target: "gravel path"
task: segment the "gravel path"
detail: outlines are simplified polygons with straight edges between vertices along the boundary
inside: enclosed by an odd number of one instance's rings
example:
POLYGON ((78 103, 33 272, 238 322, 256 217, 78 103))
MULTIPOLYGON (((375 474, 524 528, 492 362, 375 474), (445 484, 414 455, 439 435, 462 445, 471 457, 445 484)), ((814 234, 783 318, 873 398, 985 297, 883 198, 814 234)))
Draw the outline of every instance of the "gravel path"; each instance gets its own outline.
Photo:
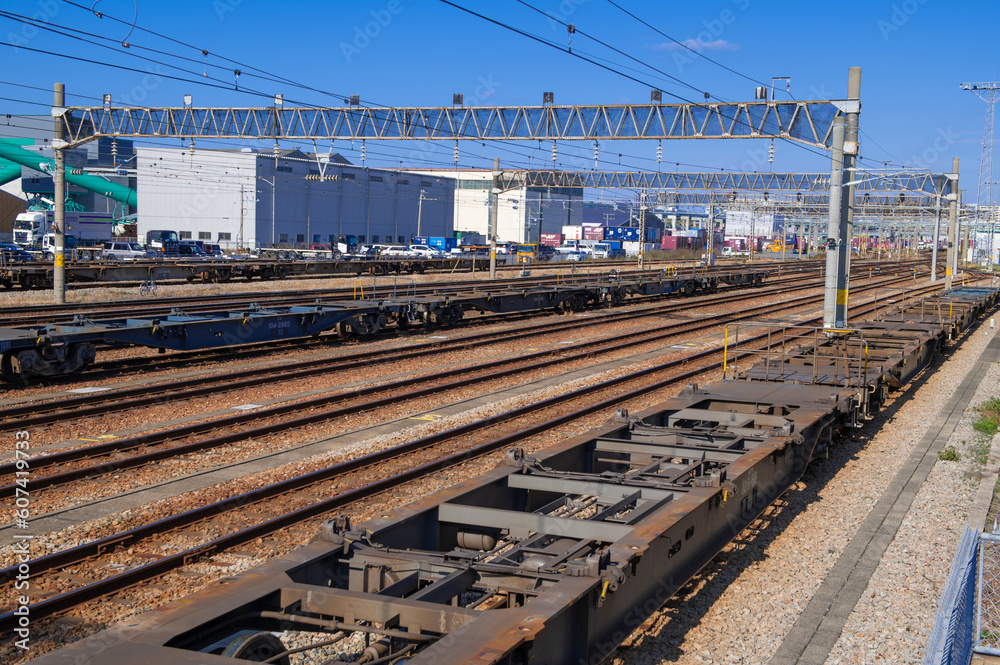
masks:
MULTIPOLYGON (((980 327, 934 371, 892 400, 880 415, 854 437, 840 437, 829 459, 813 465, 798 485, 725 551, 626 642, 611 661, 617 665, 660 663, 767 663, 905 460, 970 369, 974 367, 990 338, 980 327)), ((963 515, 978 484, 978 471, 970 467, 970 456, 960 450, 960 462, 938 462, 920 493, 847 625, 827 663, 918 662, 936 609, 938 591, 948 572, 954 545, 964 522, 963 515)), ((996 369, 992 368, 972 403, 976 404, 998 391, 996 369)), ((971 414, 964 415, 955 440, 971 442, 971 414)))

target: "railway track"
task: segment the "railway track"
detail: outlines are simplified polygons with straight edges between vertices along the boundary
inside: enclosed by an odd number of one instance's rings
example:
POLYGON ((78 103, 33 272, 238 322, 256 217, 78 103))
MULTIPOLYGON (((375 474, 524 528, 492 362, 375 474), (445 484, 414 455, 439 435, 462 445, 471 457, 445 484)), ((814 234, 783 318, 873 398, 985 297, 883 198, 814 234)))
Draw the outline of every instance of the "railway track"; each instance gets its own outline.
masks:
MULTIPOLYGON (((118 574, 69 591, 65 582, 37 580, 40 588, 56 594, 31 606, 34 619, 66 611, 78 605, 150 579, 186 565, 196 559, 221 552, 347 505, 432 473, 514 444, 523 445, 525 437, 550 432, 553 428, 600 411, 621 406, 626 401, 718 369, 722 365, 721 348, 714 348, 516 409, 501 416, 491 416, 419 440, 299 476, 80 546, 31 561, 33 574, 67 571, 71 574, 92 574, 96 566, 92 559, 117 548, 122 559, 113 564, 129 568, 118 574), (121 547, 133 552, 157 551, 156 537, 212 518, 216 527, 222 515, 232 530, 224 535, 153 560, 121 554, 121 547), (281 511, 291 500, 288 493, 308 489, 309 498, 300 498, 298 507, 281 511), (414 454, 447 443, 453 441, 417 465, 414 454), (494 428, 504 423, 514 423, 515 431, 497 433, 494 428), (234 510, 243 510, 250 515, 249 524, 234 516, 234 510), (385 476, 374 482, 367 473, 377 467, 385 476), (388 463, 394 460, 404 468, 398 473, 390 473, 388 463), (315 496, 329 491, 333 497, 315 502, 315 496), (352 485, 345 474, 359 474, 352 485), (708 359, 712 362, 692 368, 693 364, 708 359), (73 565, 87 568, 72 572, 73 565)), ((0 579, 12 579, 17 567, 0 570, 0 579)), ((859 315, 882 307, 879 303, 854 310, 859 315)), ((0 624, 9 627, 12 615, 0 616, 0 624)), ((930 292, 938 287, 927 287, 919 291, 930 292)))
MULTIPOLYGON (((193 313, 221 308, 240 308, 255 303, 268 306, 313 304, 317 300, 350 300, 357 296, 357 287, 353 286, 297 291, 293 296, 283 292, 263 291, 181 297, 169 297, 123 301, 110 308, 108 302, 7 306, 0 308, 0 326, 36 325, 69 322, 78 314, 84 314, 91 318, 114 318, 168 314, 172 309, 180 308, 193 313)), ((605 273, 579 273, 498 280, 489 284, 497 287, 548 286, 583 282, 605 273)), ((433 293, 442 287, 441 283, 414 284, 407 278, 400 278, 403 282, 394 289, 390 283, 379 287, 374 297, 389 297, 393 292, 408 289, 407 293, 422 295, 433 293)), ((818 262, 811 261, 806 265, 780 265, 772 269, 776 275, 813 272, 822 268, 818 262)), ((907 270, 914 266, 927 266, 925 261, 876 264, 883 272, 907 270)), ((486 286, 482 280, 462 280, 448 283, 448 287, 463 290, 471 290, 486 286)), ((623 278, 644 276, 652 278, 659 274, 659 270, 627 270, 619 270, 623 278)), ((717 266, 712 268, 697 270, 709 274, 726 272, 727 267, 717 266)), ((391 282, 393 278, 382 277, 374 282, 391 282)), ((694 271, 681 269, 677 273, 682 275, 694 271)), ((372 295, 366 283, 364 293, 372 295)))
MULTIPOLYGON (((325 422, 360 412, 396 406, 402 403, 529 372, 535 372, 602 354, 634 349, 655 342, 665 342, 680 335, 708 330, 738 318, 729 313, 700 317, 698 322, 678 322, 655 327, 620 342, 616 336, 576 344, 571 350, 559 349, 540 351, 387 383, 382 383, 332 395, 234 415, 223 419, 181 427, 158 433, 55 453, 33 459, 33 472, 70 465, 74 467, 43 476, 33 475, 31 488, 36 492, 100 474, 108 474, 181 455, 210 449, 247 439, 255 439, 319 422, 325 422), (142 448, 143 455, 122 459, 109 459, 84 467, 75 466, 79 463, 142 448), (246 429, 251 423, 317 409, 323 411, 246 429), (207 433, 214 434, 211 438, 158 450, 148 449, 207 433), (230 429, 231 433, 218 433, 230 429)), ((59 421, 71 413, 74 417, 99 415, 149 404, 164 399, 163 395, 144 395, 127 400, 124 395, 98 395, 69 398, 60 410, 35 417, 26 415, 32 407, 26 406, 5 414, 0 429, 37 427, 59 421), (80 402, 92 402, 87 408, 81 408, 80 402)), ((237 380, 233 375, 218 378, 214 386, 203 386, 165 397, 172 402, 218 392, 259 385, 265 381, 290 380, 333 371, 344 371, 371 363, 369 356, 344 362, 333 362, 320 366, 307 362, 286 372, 237 380)), ((823 296, 806 296, 741 311, 740 317, 766 315, 820 302, 823 296)), ((14 496, 15 463, 0 465, 0 497, 14 496)), ((551 331, 551 327, 517 334, 495 334, 488 338, 495 342, 507 342, 534 337, 551 331)), ((455 348, 466 348, 474 342, 458 339, 453 347, 419 349, 415 355, 452 353, 455 348)), ((393 356, 383 356, 378 359, 393 363, 412 354, 404 352, 393 356)), ((560 328, 590 327, 600 322, 591 319, 560 328)), ((256 370, 249 370, 239 375, 256 374, 256 370)))
MULTIPOLYGON (((23 380, 22 385, 56 384, 77 381, 81 376, 87 379, 104 378, 125 374, 136 369, 147 371, 155 369, 186 368, 193 362, 223 362, 234 359, 244 360, 286 349, 298 350, 325 344, 331 335, 323 335, 316 339, 283 339, 242 345, 238 347, 228 347, 157 354, 146 353, 132 358, 122 358, 94 363, 84 374, 69 375, 65 377, 51 377, 23 380)), ((461 327, 495 322, 501 315, 505 321, 547 317, 550 313, 541 311, 517 314, 472 316, 458 323, 451 324, 446 328, 461 327)), ((771 286, 758 289, 754 292, 763 295, 784 289, 802 280, 803 274, 795 273, 772 281, 771 286)), ((408 334, 397 330, 389 330, 382 333, 382 339, 408 334)), ((728 291, 744 287, 723 287, 728 291)), ((903 270, 903 274, 912 275, 911 270, 903 270)), ((882 276, 896 274, 887 270, 882 276)))
MULTIPOLYGON (((613 312, 593 311, 587 321, 547 321, 512 330, 490 331, 407 345, 405 349, 364 351, 321 360, 311 359, 268 368, 265 377, 260 369, 251 369, 141 386, 107 393, 94 393, 49 401, 6 406, 0 417, 0 431, 55 422, 64 414, 79 417, 99 413, 106 413, 159 402, 166 396, 184 399, 216 393, 226 390, 307 377, 334 371, 341 371, 362 367, 371 362, 390 362, 446 353, 482 345, 524 339, 554 331, 585 329, 594 325, 680 312, 718 302, 714 295, 613 312), (169 393, 183 390, 188 391, 181 395, 169 393), (94 411, 98 407, 111 409, 94 411)), ((795 281, 786 285, 740 293, 727 299, 731 303, 753 300, 779 292, 784 295, 823 286, 820 281, 795 281)), ((135 358, 133 363, 126 361, 111 361, 105 364, 115 367, 125 364, 150 369, 149 364, 135 358)), ((182 352, 175 362, 185 367, 189 358, 186 354, 195 352, 182 352)), ((89 371, 85 378, 92 378, 94 371, 89 371)), ((155 369, 163 369, 161 362, 155 369)))

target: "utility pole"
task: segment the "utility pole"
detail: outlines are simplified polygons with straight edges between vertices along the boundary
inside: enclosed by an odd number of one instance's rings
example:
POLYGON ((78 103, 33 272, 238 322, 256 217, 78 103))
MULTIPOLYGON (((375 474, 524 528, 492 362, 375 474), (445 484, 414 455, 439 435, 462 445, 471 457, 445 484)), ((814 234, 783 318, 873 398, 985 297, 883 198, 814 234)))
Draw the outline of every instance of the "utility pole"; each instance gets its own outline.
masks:
POLYGON ((931 282, 937 282, 937 276, 938 256, 942 209, 942 198, 940 194, 936 197, 936 214, 933 237, 932 253, 931 282))
POLYGON ((496 253, 497 235, 498 200, 501 189, 500 186, 500 163, 499 158, 495 158, 493 167, 492 200, 490 222, 490 280, 495 280, 497 263, 496 253))
POLYGON ((645 234, 645 222, 646 202, 647 202, 645 189, 641 189, 640 194, 639 223, 638 269, 644 269, 644 256, 645 234))
MULTIPOLYGON (((996 82, 986 83, 968 83, 960 85, 963 90, 972 91, 987 104, 978 183, 976 225, 981 224, 981 213, 984 208, 989 212, 990 247, 988 251, 992 260, 994 231, 993 208, 995 204, 994 189, 995 185, 992 162, 995 108, 1000 83, 996 82)), ((974 261, 979 256, 973 256, 974 261)))
POLYGON ((423 236, 422 235, 421 231, 422 227, 422 205, 424 198, 424 191, 422 188, 420 191, 418 203, 417 237, 423 236))
POLYGON ((708 266, 715 266, 716 257, 715 252, 714 238, 715 222, 715 217, 714 204, 710 202, 708 208, 708 239, 709 247, 708 266))
POLYGON ((954 244, 957 238, 957 227, 961 196, 961 192, 958 186, 958 180, 960 159, 956 156, 953 160, 953 169, 954 179, 952 187, 953 197, 950 204, 949 224, 947 238, 946 263, 945 290, 952 289, 953 276, 956 264, 957 253, 954 244))
POLYGON ((854 185, 844 186, 844 174, 853 175, 858 151, 861 69, 853 66, 849 72, 848 95, 842 108, 847 119, 836 119, 832 128, 832 151, 826 263, 826 276, 824 300, 824 329, 842 329, 847 325, 848 287, 850 264, 854 185))
POLYGON ((65 270, 65 162, 63 122, 63 116, 65 112, 65 88, 63 83, 56 83, 54 89, 54 106, 52 114, 54 118, 54 135, 52 143, 55 167, 52 175, 54 184, 54 236, 53 295, 55 304, 64 304, 66 299, 65 270))

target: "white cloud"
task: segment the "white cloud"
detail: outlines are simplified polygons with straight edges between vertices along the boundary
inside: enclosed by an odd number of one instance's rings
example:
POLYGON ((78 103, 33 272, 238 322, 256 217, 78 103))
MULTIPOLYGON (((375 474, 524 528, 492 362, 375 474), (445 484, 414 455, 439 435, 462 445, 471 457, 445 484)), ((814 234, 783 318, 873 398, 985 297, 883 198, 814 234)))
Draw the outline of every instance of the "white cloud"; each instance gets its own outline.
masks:
POLYGON ((720 39, 710 41, 706 42, 699 39, 687 39, 680 43, 672 42, 661 43, 653 46, 654 50, 678 51, 687 48, 697 52, 708 51, 736 51, 741 49, 739 44, 720 39))

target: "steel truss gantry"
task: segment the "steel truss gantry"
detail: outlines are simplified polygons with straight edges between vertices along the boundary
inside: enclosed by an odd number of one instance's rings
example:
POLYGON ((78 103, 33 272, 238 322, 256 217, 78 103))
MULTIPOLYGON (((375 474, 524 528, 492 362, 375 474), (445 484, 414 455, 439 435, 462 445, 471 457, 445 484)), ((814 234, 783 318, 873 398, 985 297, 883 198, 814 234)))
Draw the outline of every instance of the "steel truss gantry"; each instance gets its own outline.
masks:
MULTIPOLYGON (((521 187, 557 187, 612 188, 658 190, 650 195, 665 201, 677 194, 692 192, 711 193, 722 201, 735 198, 742 194, 753 193, 763 196, 790 195, 801 201, 808 196, 816 200, 816 193, 830 194, 830 177, 829 173, 725 173, 622 172, 536 170, 506 170, 500 172, 500 188, 506 190, 521 187)), ((938 196, 947 196, 952 192, 953 175, 947 174, 904 172, 893 173, 877 172, 863 172, 857 174, 853 183, 859 199, 901 197, 932 201, 938 196)))
POLYGON ((69 107, 53 110, 63 121, 66 147, 74 147, 100 137, 192 139, 296 140, 565 140, 734 139, 787 139, 829 149, 834 121, 860 109, 860 100, 841 101, 771 101, 724 103, 471 107, 413 107, 373 108, 354 106, 319 108, 272 108, 110 107, 69 107))

